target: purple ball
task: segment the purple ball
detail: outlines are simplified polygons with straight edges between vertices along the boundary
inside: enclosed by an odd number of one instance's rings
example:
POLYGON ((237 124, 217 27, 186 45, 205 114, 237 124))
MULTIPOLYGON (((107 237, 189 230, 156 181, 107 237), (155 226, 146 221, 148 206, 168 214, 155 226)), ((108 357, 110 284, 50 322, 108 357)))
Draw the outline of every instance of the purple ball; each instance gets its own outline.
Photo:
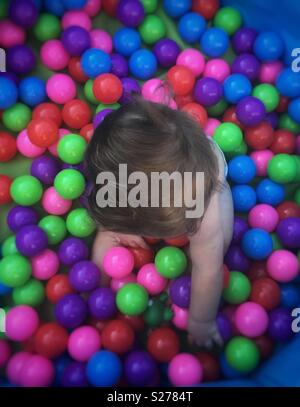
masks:
POLYGON ((39 227, 35 225, 26 225, 21 228, 16 234, 16 246, 18 250, 22 255, 30 257, 36 255, 47 248, 48 244, 48 238, 45 232, 39 227))
POLYGON ((252 52, 253 45, 257 35, 256 31, 250 28, 241 28, 236 32, 232 38, 232 45, 234 50, 237 54, 244 53, 248 53, 252 52))
POLYGON ((0 72, 0 77, 4 77, 9 79, 13 81, 16 85, 20 82, 20 78, 14 73, 12 72, 0 72))
POLYGON ((224 342, 227 342, 232 336, 232 330, 231 323, 227 317, 222 313, 219 313, 217 316, 216 321, 218 329, 222 338, 224 342))
POLYGON ((98 319, 105 320, 112 318, 117 312, 115 300, 115 294, 110 288, 106 287, 102 287, 93 291, 90 295, 88 301, 89 309, 92 316, 98 319))
POLYGON ((176 63, 177 58, 181 50, 177 43, 173 40, 168 38, 164 38, 157 42, 154 47, 153 51, 158 61, 158 62, 162 67, 167 68, 174 66, 176 63))
POLYGON ((107 115, 113 112, 113 110, 111 109, 106 108, 96 114, 93 119, 93 126, 95 130, 99 125, 100 125, 107 115))
POLYGON ((254 126, 258 124, 265 118, 266 114, 266 110, 264 105, 262 101, 257 98, 249 96, 238 102, 236 109, 236 114, 239 121, 243 124, 247 126, 254 126))
POLYGON ((61 38, 64 47, 68 53, 72 56, 81 56, 83 52, 89 48, 91 44, 90 36, 88 31, 83 28, 79 26, 71 26, 63 31, 61 38))
POLYGON ((85 320, 87 318, 88 312, 87 304, 81 296, 77 294, 67 294, 57 302, 54 309, 55 317, 59 324, 66 328, 72 329, 82 324, 85 320))
POLYGON ((153 379, 157 373, 157 366, 152 356, 148 352, 136 350, 129 353, 125 360, 124 367, 125 377, 129 385, 140 387, 146 386, 152 383, 153 379))
POLYGON ((292 323, 293 319, 289 310, 282 308, 278 308, 271 311, 269 315, 268 335, 272 339, 276 341, 286 341, 292 338, 293 334, 292 327, 292 323))
POLYGON ((129 71, 128 68, 128 64, 126 58, 119 54, 112 54, 110 55, 111 61, 111 65, 112 63, 111 69, 111 73, 119 77, 120 78, 126 77, 127 76, 129 71))
POLYGON ((122 0, 118 3, 117 10, 117 18, 126 26, 131 27, 135 27, 137 26, 143 21, 144 17, 144 8, 140 1, 138 0, 122 0))
POLYGON ((254 55, 250 54, 242 54, 237 56, 233 62, 231 67, 233 73, 239 73, 244 75, 248 77, 249 80, 255 80, 259 74, 260 64, 258 60, 254 55))
POLYGON ((22 74, 20 75, 26 74, 32 71, 35 67, 36 59, 32 50, 28 46, 24 45, 17 45, 10 47, 7 51, 7 66, 9 70, 16 74, 22 74))
POLYGON ((265 121, 269 123, 273 128, 274 129, 276 129, 278 126, 279 121, 278 114, 275 112, 271 112, 267 114, 266 113, 265 121))
POLYGON ((15 206, 8 212, 7 219, 7 224, 11 231, 16 232, 21 228, 24 226, 37 224, 39 219, 37 211, 33 208, 31 207, 15 206))
POLYGON ((82 362, 78 362, 74 361, 67 365, 63 372, 61 382, 62 387, 87 387, 88 383, 86 375, 86 364, 82 362))
POLYGON ((31 166, 31 175, 32 175, 37 178, 43 183, 47 185, 52 185, 55 177, 60 170, 60 165, 57 159, 53 157, 44 155, 33 160, 31 166))
POLYGON ((121 79, 123 91, 122 95, 119 101, 121 104, 125 104, 131 102, 133 98, 132 94, 140 94, 141 92, 140 85, 135 79, 127 77, 121 79))
POLYGON ((10 19, 15 23, 20 26, 24 28, 28 28, 32 27, 35 23, 38 17, 38 9, 35 4, 34 0, 11 0, 9 3, 9 7, 8 11, 10 19))
POLYGON ((246 272, 249 270, 250 264, 248 259, 243 252, 241 248, 237 245, 231 245, 227 251, 224 260, 225 263, 229 269, 230 270, 234 270, 242 272, 246 272))
POLYGON ((249 228, 248 224, 246 220, 241 218, 237 216, 234 217, 233 234, 232 243, 234 243, 236 244, 240 242, 244 234, 249 228))
POLYGON ((95 289, 99 286, 100 282, 100 271, 98 267, 91 261, 82 261, 73 265, 69 273, 69 279, 72 287, 79 292, 83 292, 90 291, 95 289))
POLYGON ((169 291, 170 295, 171 298, 174 304, 182 308, 189 308, 190 303, 191 283, 191 277, 189 276, 181 276, 181 277, 174 279, 171 283, 169 291))
POLYGON ((89 251, 88 247, 84 242, 84 241, 78 238, 73 237, 69 237, 62 242, 59 247, 58 253, 60 261, 65 265, 71 266, 80 261, 86 260, 89 255, 89 251))
POLYGON ((204 106, 210 106, 214 105, 219 102, 223 95, 223 91, 222 84, 218 81, 216 79, 207 77, 208 78, 203 78, 197 81, 194 90, 194 99, 199 103, 204 106))
POLYGON ((284 246, 291 249, 298 249, 300 246, 300 219, 295 217, 290 217, 281 220, 278 225, 276 231, 277 234, 279 239, 284 246))

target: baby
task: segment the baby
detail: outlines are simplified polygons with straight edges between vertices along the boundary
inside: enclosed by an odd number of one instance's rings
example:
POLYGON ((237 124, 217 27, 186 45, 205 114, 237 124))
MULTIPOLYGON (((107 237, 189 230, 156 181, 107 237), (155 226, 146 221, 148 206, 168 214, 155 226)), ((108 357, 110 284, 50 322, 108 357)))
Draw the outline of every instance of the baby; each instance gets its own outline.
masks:
MULTIPOLYGON (((112 247, 120 245, 147 248, 147 244, 142 236, 165 238, 186 234, 189 239, 189 256, 191 264, 192 279, 188 329, 191 338, 197 345, 211 347, 214 343, 221 345, 222 341, 215 322, 222 290, 223 276, 223 258, 232 238, 233 224, 233 208, 231 192, 226 180, 227 166, 222 152, 212 139, 205 136, 195 121, 183 112, 171 109, 163 104, 156 104, 138 99, 109 114, 97 128, 87 150, 86 159, 86 166, 92 186, 88 201, 89 211, 99 228, 93 247, 93 261, 97 264, 102 264, 103 255, 112 247), (174 204, 178 191, 173 187, 173 198, 169 207, 162 205, 155 207, 151 206, 111 205, 104 207, 97 202, 97 194, 99 187, 96 182, 98 174, 110 171, 118 180, 119 164, 127 164, 128 175, 137 171, 145 173, 149 178, 151 173, 164 171, 170 174, 176 171, 182 174, 188 172, 193 174, 189 185, 184 185, 184 190, 192 191, 193 197, 197 196, 196 188, 202 188, 204 200, 202 217, 186 217, 187 204, 185 199, 181 208, 174 204), (196 180, 195 173, 204 173, 200 187, 196 180)), ((122 184, 114 184, 121 192, 122 184)))

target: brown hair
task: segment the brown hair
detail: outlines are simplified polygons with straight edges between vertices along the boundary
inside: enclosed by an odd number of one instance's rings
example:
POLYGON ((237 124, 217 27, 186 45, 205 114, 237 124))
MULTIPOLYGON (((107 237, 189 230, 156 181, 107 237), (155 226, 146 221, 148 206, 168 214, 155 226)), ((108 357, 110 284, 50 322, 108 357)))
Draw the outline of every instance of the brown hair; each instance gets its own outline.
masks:
POLYGON ((128 169, 128 174, 135 171, 142 171, 148 175, 153 171, 172 173, 177 170, 182 174, 187 171, 192 172, 204 172, 205 178, 204 190, 205 206, 207 206, 211 195, 218 183, 218 162, 210 141, 204 135, 197 123, 184 112, 171 109, 164 105, 145 101, 141 99, 136 99, 131 102, 110 113, 96 129, 87 150, 85 163, 88 176, 92 184, 88 200, 88 208, 91 215, 98 225, 108 230, 147 236, 164 237, 176 236, 185 233, 194 233, 197 228, 197 219, 190 219, 185 217, 185 207, 180 208, 172 206, 167 208, 162 206, 156 207, 109 207, 101 208, 97 205, 96 198, 97 190, 96 179, 99 173, 107 171, 117 175, 119 170, 119 164, 127 163, 128 169))

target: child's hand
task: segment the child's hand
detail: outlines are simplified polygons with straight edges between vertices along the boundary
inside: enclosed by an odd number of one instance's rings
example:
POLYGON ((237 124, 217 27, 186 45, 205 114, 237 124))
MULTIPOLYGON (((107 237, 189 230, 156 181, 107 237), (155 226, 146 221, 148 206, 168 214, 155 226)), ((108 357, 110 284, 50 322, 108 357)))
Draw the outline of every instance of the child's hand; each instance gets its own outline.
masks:
POLYGON ((198 346, 203 347, 212 348, 214 344, 221 346, 223 345, 223 341, 220 334, 215 321, 208 321, 204 322, 193 320, 195 319, 190 318, 189 323, 188 332, 189 330, 190 338, 191 342, 193 342, 198 346))

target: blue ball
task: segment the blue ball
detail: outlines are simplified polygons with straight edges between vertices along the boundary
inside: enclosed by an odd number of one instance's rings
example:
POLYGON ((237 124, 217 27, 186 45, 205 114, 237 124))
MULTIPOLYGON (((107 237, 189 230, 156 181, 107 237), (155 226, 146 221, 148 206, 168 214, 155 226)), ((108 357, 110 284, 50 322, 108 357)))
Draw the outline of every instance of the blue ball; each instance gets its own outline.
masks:
POLYGON ((232 194, 234 207, 235 211, 240 212, 245 212, 246 213, 255 206, 256 202, 256 195, 255 191, 251 186, 245 185, 237 185, 232 188, 232 194))
POLYGON ((44 0, 44 6, 45 10, 52 14, 57 15, 55 16, 61 17, 65 12, 65 8, 61 0, 44 0))
POLYGON ((242 99, 251 95, 252 90, 252 86, 250 80, 244 75, 237 73, 228 76, 225 80, 223 84, 224 88, 224 95, 226 100, 230 103, 234 104, 238 103, 242 99))
POLYGON ((223 375, 226 379, 235 379, 240 378, 244 376, 244 374, 236 370, 229 365, 227 361, 224 353, 222 353, 220 357, 220 365, 221 371, 223 375))
POLYGON ((38 10, 41 10, 42 6, 42 0, 34 0, 35 6, 36 6, 38 10))
POLYGON ((146 80, 151 78, 155 73, 157 69, 157 61, 155 55, 150 51, 145 49, 141 49, 134 52, 131 56, 129 62, 129 67, 131 72, 137 79, 146 80))
POLYGON ((231 180, 238 184, 245 184, 250 182, 255 177, 256 173, 256 167, 254 162, 249 156, 245 155, 241 155, 235 157, 229 161, 228 168, 228 174, 231 180))
POLYGON ((19 87, 19 92, 20 98, 22 102, 32 107, 33 107, 43 102, 47 99, 46 86, 45 81, 37 77, 32 76, 25 78, 20 82, 19 87))
POLYGON ((89 360, 87 364, 87 377, 89 382, 92 386, 99 387, 104 387, 113 386, 118 383, 121 375, 122 367, 121 362, 118 356, 114 353, 110 351, 104 350, 95 353, 89 360))
POLYGON ((273 249, 273 244, 272 239, 269 233, 262 229, 258 228, 254 228, 249 230, 243 235, 242 242, 242 249, 245 255, 251 259, 256 260, 262 260, 268 257, 271 253, 273 249))
POLYGON ((0 75, 0 109, 3 110, 9 108, 14 105, 17 101, 18 95, 18 89, 15 83, 10 79, 6 77, 1 77, 0 75))
POLYGON ((300 302, 300 293, 299 286, 297 286, 293 283, 286 283, 280 285, 281 293, 281 303, 280 305, 285 308, 291 309, 296 307, 299 306, 300 302))
POLYGON ((64 6, 67 10, 77 9, 81 9, 82 8, 86 5, 87 1, 88 0, 62 0, 62 2, 64 6))
POLYGON ((12 292, 12 288, 5 285, 1 283, 0 284, 0 296, 8 294, 12 292))
POLYGON ((300 77, 299 73, 293 72, 291 68, 284 68, 277 78, 276 82, 276 86, 281 95, 291 98, 295 98, 300 96, 300 77))
POLYGON ((114 47, 117 52, 122 55, 126 57, 128 57, 131 55, 136 51, 141 48, 142 43, 141 40, 140 34, 134 29, 130 28, 122 28, 116 32, 113 38, 114 47))
POLYGON ((262 61, 274 61, 280 58, 284 50, 284 45, 282 39, 277 33, 269 31, 271 32, 263 32, 258 35, 255 40, 254 45, 254 52, 257 57, 262 61))
POLYGON ((200 45, 202 50, 207 56, 214 57, 219 57, 223 55, 227 51, 229 44, 229 39, 227 33, 223 29, 214 27, 206 30, 202 36, 200 40, 200 45))
POLYGON ((60 387, 63 375, 65 369, 72 361, 72 359, 67 355, 62 355, 54 360, 54 367, 55 371, 54 384, 55 387, 60 387))
POLYGON ((95 48, 90 48, 84 52, 81 58, 81 66, 85 74, 90 78, 94 78, 101 74, 110 72, 111 68, 111 60, 109 55, 103 51, 99 49, 95 48))
POLYGON ((205 30, 206 26, 206 22, 204 18, 199 14, 194 12, 190 12, 181 17, 178 26, 178 30, 183 40, 189 43, 193 43, 199 41, 201 36, 205 30))
POLYGON ((178 18, 185 14, 190 10, 192 5, 192 1, 190 0, 164 0, 163 2, 163 6, 165 11, 169 16, 174 18, 178 18))
POLYGON ((276 206, 280 204, 285 198, 285 191, 284 186, 277 183, 267 178, 265 179, 264 179, 257 185, 256 190, 257 197, 259 202, 262 203, 268 204, 272 206, 276 206))
POLYGON ((298 123, 300 123, 300 97, 295 99, 290 102, 288 108, 288 112, 291 118, 298 123))

